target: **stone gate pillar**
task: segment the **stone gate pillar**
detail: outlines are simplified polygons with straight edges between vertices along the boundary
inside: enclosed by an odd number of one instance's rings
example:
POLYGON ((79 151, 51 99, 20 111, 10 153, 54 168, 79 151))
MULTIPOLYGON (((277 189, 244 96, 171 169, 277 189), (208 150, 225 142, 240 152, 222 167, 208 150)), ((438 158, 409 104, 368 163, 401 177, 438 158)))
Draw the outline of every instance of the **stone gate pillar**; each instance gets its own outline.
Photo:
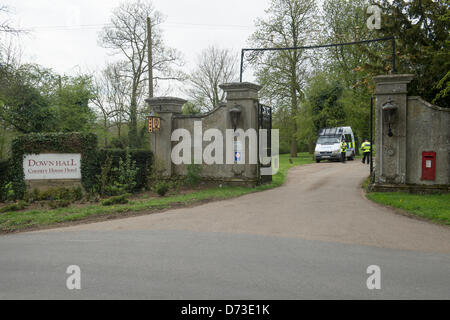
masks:
MULTIPOLYGON (((241 111, 240 121, 236 128, 246 131, 249 129, 258 129, 258 105, 259 101, 258 92, 261 88, 261 86, 253 83, 245 82, 242 83, 227 83, 219 86, 226 94, 226 107, 228 111, 227 127, 232 129, 230 109, 231 110, 237 106, 241 111)), ((257 164, 249 164, 250 147, 248 143, 245 143, 246 165, 232 165, 232 171, 234 174, 236 179, 241 179, 244 177, 248 180, 252 180, 256 185, 259 174, 257 164)))
POLYGON ((406 173, 407 155, 406 151, 407 143, 407 106, 408 102, 407 91, 407 85, 410 83, 414 76, 410 74, 396 74, 394 75, 385 75, 377 76, 373 78, 376 85, 375 124, 375 156, 376 160, 375 177, 375 184, 406 184, 406 173))
POLYGON ((161 166, 164 171, 164 175, 168 177, 172 176, 172 169, 171 152, 172 148, 171 143, 171 137, 173 129, 173 116, 182 113, 182 107, 186 102, 186 100, 173 97, 156 97, 152 98, 146 99, 150 110, 156 116, 160 116, 161 120, 161 127, 159 131, 151 133, 150 150, 152 151, 154 158, 154 162, 157 166, 161 166))
POLYGON ((242 114, 241 118, 242 120, 238 127, 246 130, 250 128, 256 129, 258 125, 258 112, 257 108, 259 99, 258 92, 262 87, 258 85, 253 83, 246 82, 242 83, 229 83, 220 85, 220 88, 225 91, 226 95, 226 100, 227 108, 232 108, 237 105, 241 107, 242 114))

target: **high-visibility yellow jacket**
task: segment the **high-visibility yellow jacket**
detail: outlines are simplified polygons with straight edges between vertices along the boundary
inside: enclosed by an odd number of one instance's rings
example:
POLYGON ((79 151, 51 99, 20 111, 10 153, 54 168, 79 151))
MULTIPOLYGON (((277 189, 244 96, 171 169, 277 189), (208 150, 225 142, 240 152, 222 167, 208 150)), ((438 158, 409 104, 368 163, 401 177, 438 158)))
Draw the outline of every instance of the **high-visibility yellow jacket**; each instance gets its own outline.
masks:
POLYGON ((341 149, 341 152, 346 152, 347 150, 347 143, 343 141, 342 141, 340 145, 341 149))
POLYGON ((371 150, 371 146, 370 142, 365 142, 361 145, 361 149, 362 149, 364 153, 372 151, 371 150))

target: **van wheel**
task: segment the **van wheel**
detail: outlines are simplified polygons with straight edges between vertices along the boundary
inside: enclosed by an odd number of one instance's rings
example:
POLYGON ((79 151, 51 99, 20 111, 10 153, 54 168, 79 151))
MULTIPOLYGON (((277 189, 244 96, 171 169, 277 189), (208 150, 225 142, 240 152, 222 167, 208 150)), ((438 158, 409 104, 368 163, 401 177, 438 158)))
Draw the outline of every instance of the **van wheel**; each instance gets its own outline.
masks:
POLYGON ((320 160, 318 159, 316 159, 316 163, 320 163, 320 160))

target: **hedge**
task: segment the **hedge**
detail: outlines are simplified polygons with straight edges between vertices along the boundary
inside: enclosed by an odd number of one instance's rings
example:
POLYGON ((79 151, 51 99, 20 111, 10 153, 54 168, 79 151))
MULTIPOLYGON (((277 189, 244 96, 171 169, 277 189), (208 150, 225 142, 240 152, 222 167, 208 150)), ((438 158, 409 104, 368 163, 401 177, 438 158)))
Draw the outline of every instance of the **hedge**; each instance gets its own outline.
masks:
MULTIPOLYGON (((136 180, 136 189, 141 189, 146 187, 149 175, 151 171, 151 166, 153 158, 152 152, 147 150, 139 149, 129 149, 131 160, 135 162, 138 169, 136 180)), ((98 156, 98 171, 99 173, 101 168, 105 163, 107 158, 110 157, 112 160, 112 167, 118 168, 119 164, 119 160, 125 161, 127 151, 123 149, 99 149, 98 156)))
MULTIPOLYGON (((23 169, 23 157, 27 154, 54 153, 81 153, 81 163, 82 185, 87 192, 93 191, 97 183, 97 177, 100 173, 102 167, 108 157, 112 157, 112 166, 117 168, 119 165, 119 158, 125 161, 127 151, 122 149, 97 149, 97 136, 91 133, 31 133, 33 134, 22 135, 14 139, 12 143, 12 157, 9 162, 3 161, 0 162, 0 187, 2 187, 2 181, 12 181, 16 199, 22 199, 26 191, 23 169)), ((136 180, 136 189, 141 189, 146 186, 152 163, 152 154, 150 151, 138 149, 131 149, 130 151, 132 161, 135 161, 138 172, 136 180)))
POLYGON ((24 196, 26 189, 23 170, 23 157, 27 154, 52 153, 81 153, 81 164, 82 184, 86 191, 92 190, 96 182, 96 174, 98 173, 97 144, 97 136, 91 133, 31 133, 33 134, 22 135, 14 139, 12 143, 11 174, 15 196, 16 198, 20 199, 24 196))
POLYGON ((0 160, 0 201, 4 200, 6 198, 6 194, 4 192, 4 187, 10 180, 10 160, 0 160))

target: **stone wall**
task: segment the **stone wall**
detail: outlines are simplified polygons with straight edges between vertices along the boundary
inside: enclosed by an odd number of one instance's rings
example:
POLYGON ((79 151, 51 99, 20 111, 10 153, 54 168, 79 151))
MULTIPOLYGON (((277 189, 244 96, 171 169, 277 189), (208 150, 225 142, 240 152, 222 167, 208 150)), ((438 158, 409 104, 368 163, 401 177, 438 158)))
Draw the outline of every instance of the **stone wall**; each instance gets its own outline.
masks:
MULTIPOLYGON (((194 137, 194 122, 201 122, 203 133, 209 129, 219 129, 224 139, 223 144, 225 149, 226 129, 233 129, 231 121, 230 110, 236 106, 240 106, 241 114, 237 129, 247 130, 251 128, 256 130, 258 125, 258 93, 260 86, 250 83, 229 83, 220 86, 226 93, 226 102, 209 113, 200 116, 182 115, 180 110, 185 101, 177 98, 153 98, 147 99, 149 106, 153 112, 161 116, 161 132, 151 133, 151 148, 155 156, 155 161, 163 163, 165 167, 166 176, 182 176, 187 174, 187 168, 186 164, 177 165, 173 164, 170 157, 172 148, 179 142, 171 142, 170 136, 173 131, 180 128, 185 129, 194 137)), ((258 164, 249 164, 249 153, 248 138, 245 148, 246 160, 245 164, 225 164, 226 151, 224 148, 224 164, 214 164, 210 165, 202 164, 201 177, 206 180, 217 181, 222 183, 252 185, 257 184, 259 176, 258 164)), ((194 147, 192 142, 191 155, 193 164, 194 147)), ((203 150, 211 141, 203 141, 203 150)))
POLYGON ((414 185, 427 187, 434 186, 443 190, 447 190, 450 183, 449 151, 450 147, 450 110, 431 105, 418 97, 407 97, 407 87, 414 75, 385 75, 374 77, 376 92, 375 119, 375 188, 385 191, 387 186, 394 188, 398 186, 414 185), (436 177, 435 181, 422 180, 422 152, 436 151, 436 177))
POLYGON ((430 104, 418 97, 408 97, 407 124, 408 131, 407 142, 407 151, 406 156, 407 160, 407 178, 406 183, 411 184, 421 184, 432 185, 437 184, 446 185, 450 184, 450 159, 449 155, 450 151, 450 109, 440 108, 430 104), (421 180, 422 164, 421 159, 423 151, 436 151, 436 181, 421 180))

